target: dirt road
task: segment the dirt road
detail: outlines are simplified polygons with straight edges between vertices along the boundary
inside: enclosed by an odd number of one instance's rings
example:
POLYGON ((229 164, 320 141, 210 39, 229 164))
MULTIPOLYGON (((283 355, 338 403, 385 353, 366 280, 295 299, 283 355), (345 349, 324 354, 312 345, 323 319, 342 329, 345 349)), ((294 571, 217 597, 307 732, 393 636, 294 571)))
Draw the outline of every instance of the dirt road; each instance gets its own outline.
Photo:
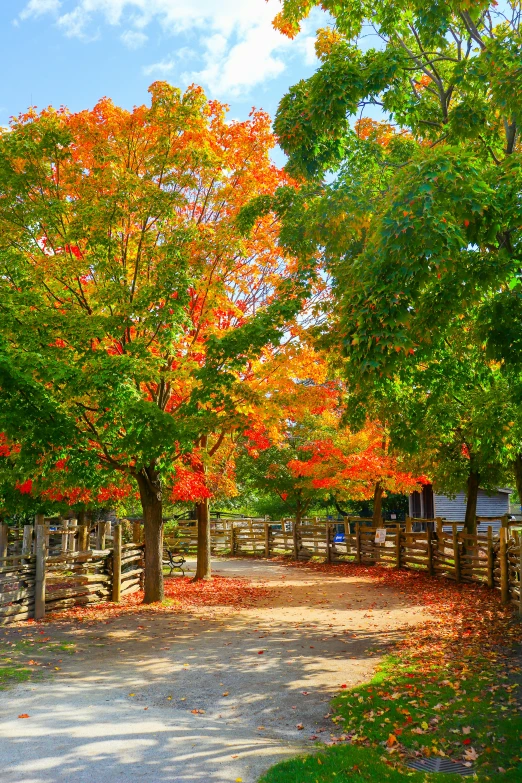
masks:
POLYGON ((85 627, 46 624, 45 632, 54 639, 76 643, 77 653, 67 657, 51 679, 18 686, 0 693, 0 766, 2 783, 102 783, 120 781, 204 783, 255 783, 261 773, 278 760, 313 747, 317 740, 328 740, 333 726, 327 718, 329 698, 343 685, 352 686, 369 678, 385 646, 403 633, 405 628, 427 619, 422 607, 413 605, 406 597, 364 577, 343 578, 271 562, 248 560, 216 561, 215 571, 226 576, 241 576, 269 587, 269 594, 254 607, 233 611, 228 608, 210 612, 202 608, 189 613, 135 614, 85 627))

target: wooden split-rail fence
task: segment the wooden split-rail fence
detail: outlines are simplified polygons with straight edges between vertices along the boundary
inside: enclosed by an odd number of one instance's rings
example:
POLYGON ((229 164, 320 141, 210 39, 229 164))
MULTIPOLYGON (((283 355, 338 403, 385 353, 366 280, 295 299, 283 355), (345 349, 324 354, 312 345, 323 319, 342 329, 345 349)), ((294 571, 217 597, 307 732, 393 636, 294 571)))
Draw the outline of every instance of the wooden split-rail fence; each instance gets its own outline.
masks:
POLYGON ((100 523, 92 532, 87 525, 77 525, 75 519, 53 525, 38 515, 35 526, 27 525, 21 530, 12 529, 0 523, 0 625, 27 619, 43 619, 45 613, 107 601, 119 602, 121 597, 143 588, 143 545, 132 543, 123 544, 123 527, 120 523, 109 527, 108 523, 100 523))
MULTIPOLYGON (((211 549, 214 554, 255 555, 268 558, 281 555, 291 556, 298 561, 317 557, 332 563, 353 562, 364 565, 380 564, 396 568, 411 568, 436 576, 443 576, 458 582, 479 582, 499 591, 504 604, 513 603, 522 615, 522 532, 510 528, 507 518, 501 518, 500 524, 485 526, 487 520, 482 519, 479 533, 472 535, 466 533, 461 523, 452 523, 442 519, 426 520, 407 520, 406 524, 383 522, 380 529, 385 531, 385 540, 380 543, 376 528, 366 519, 351 517, 340 523, 315 519, 303 519, 299 524, 290 518, 275 522, 263 520, 218 520, 211 524, 211 549), (428 530, 414 531, 415 523, 422 524, 428 530)), ((197 527, 184 525, 165 537, 165 543, 173 552, 194 554, 197 546, 197 527)), ((140 541, 140 526, 138 522, 134 527, 135 540, 140 541)))

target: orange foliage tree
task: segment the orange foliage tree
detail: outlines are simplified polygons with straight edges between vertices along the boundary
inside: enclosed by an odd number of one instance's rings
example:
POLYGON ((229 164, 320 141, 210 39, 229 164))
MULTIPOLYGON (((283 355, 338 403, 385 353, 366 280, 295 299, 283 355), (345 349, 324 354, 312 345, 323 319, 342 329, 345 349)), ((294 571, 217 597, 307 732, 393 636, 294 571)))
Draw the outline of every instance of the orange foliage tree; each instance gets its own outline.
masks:
POLYGON ((269 214, 259 219, 248 238, 240 233, 236 219, 241 208, 257 195, 270 196, 288 178, 270 162, 269 152, 274 143, 268 116, 254 111, 247 122, 227 122, 226 107, 207 99, 200 88, 190 87, 184 94, 163 82, 151 86, 152 104, 125 111, 104 98, 92 110, 72 114, 65 110, 32 111, 16 119, 0 139, 0 301, 0 426, 21 445, 21 463, 44 479, 59 459, 68 460, 63 483, 88 488, 101 472, 114 484, 117 473, 138 488, 143 510, 146 548, 145 602, 162 600, 162 504, 165 491, 199 503, 198 579, 209 577, 208 476, 233 433, 249 425, 253 371, 282 339, 308 293, 309 271, 279 250, 277 221, 269 214))
POLYGON ((343 383, 329 378, 329 368, 319 353, 302 345, 297 350, 292 369, 282 373, 279 379, 272 379, 272 422, 279 422, 279 428, 269 429, 270 415, 263 424, 245 431, 247 457, 243 461, 243 472, 257 488, 270 489, 278 494, 298 520, 319 500, 332 500, 338 505, 348 500, 365 500, 373 498, 375 524, 382 518, 382 498, 387 493, 410 493, 426 480, 409 471, 401 455, 392 451, 386 429, 381 423, 368 420, 359 431, 352 430, 342 421, 345 408, 343 383))

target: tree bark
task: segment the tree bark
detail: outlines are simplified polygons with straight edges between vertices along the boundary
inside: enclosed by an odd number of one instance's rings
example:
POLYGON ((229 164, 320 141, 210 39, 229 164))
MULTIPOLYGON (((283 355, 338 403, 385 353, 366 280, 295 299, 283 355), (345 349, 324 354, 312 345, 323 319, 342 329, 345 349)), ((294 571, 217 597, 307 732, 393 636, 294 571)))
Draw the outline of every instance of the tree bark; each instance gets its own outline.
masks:
POLYGON ((519 502, 522 506, 522 454, 518 454, 513 462, 514 475, 516 484, 517 491, 519 498, 519 502))
POLYGON ((477 526, 476 521, 477 502, 480 477, 478 472, 471 470, 468 476, 467 483, 467 497, 465 517, 464 527, 467 533, 472 534, 476 534, 476 530, 477 526))
POLYGON ((373 523, 375 527, 382 525, 382 501, 383 489, 379 481, 375 485, 373 505, 373 523))
POLYGON ((344 511, 337 500, 333 497, 333 502, 337 511, 342 517, 346 517, 350 515, 349 512, 344 511))
POLYGON ((145 563, 145 588, 144 603, 151 603, 163 601, 164 595, 163 568, 162 564, 163 554, 163 529, 161 485, 159 475, 153 465, 141 471, 137 476, 144 519, 145 563))
POLYGON ((208 497, 196 505, 197 511, 198 536, 197 547, 197 563, 194 581, 203 580, 209 580, 212 578, 211 569, 211 544, 209 506, 208 497))

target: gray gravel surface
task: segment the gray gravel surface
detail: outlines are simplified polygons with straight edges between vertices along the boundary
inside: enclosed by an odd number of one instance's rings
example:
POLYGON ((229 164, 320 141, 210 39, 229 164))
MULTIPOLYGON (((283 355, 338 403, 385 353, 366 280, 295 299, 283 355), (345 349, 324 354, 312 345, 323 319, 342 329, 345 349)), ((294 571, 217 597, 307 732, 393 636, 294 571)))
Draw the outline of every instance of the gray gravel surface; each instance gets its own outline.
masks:
POLYGON ((369 678, 385 646, 403 634, 407 626, 427 619, 421 607, 409 605, 405 597, 363 577, 337 577, 273 562, 232 560, 216 562, 215 570, 223 575, 247 577, 270 588, 270 594, 255 606, 239 610, 195 610, 189 613, 133 614, 85 627, 46 624, 46 633, 77 644, 77 653, 67 658, 51 679, 18 686, 0 693, 0 779, 2 783, 108 783, 114 781, 241 783, 255 783, 266 769, 279 760, 314 748, 317 741, 330 741, 334 727, 327 717, 329 699, 343 684, 349 687, 369 678), (18 714, 29 714, 29 719, 18 719, 18 714))

